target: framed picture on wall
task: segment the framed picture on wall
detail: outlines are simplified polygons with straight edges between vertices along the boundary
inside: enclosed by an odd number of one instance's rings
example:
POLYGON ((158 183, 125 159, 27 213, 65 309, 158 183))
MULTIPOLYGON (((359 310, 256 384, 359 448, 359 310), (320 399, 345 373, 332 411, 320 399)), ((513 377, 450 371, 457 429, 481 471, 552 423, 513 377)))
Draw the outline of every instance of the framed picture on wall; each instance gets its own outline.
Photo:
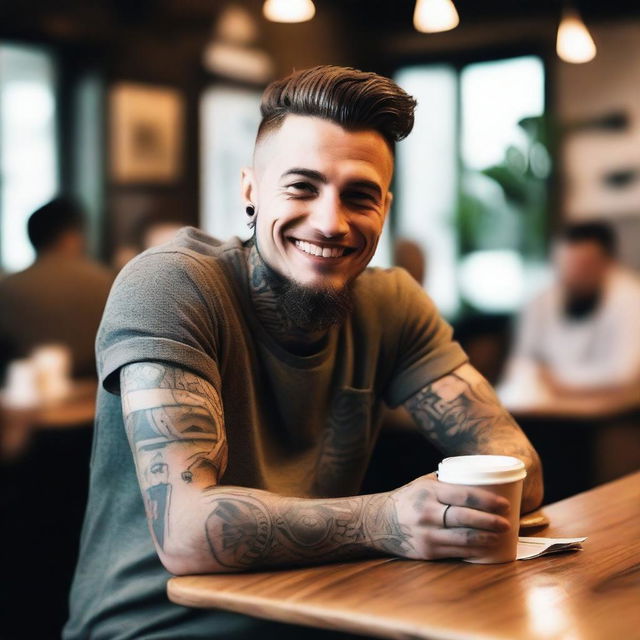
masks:
POLYGON ((182 161, 184 138, 184 100, 179 91, 172 88, 133 83, 118 83, 112 87, 109 97, 110 178, 117 183, 169 183, 178 180, 182 174, 182 161))

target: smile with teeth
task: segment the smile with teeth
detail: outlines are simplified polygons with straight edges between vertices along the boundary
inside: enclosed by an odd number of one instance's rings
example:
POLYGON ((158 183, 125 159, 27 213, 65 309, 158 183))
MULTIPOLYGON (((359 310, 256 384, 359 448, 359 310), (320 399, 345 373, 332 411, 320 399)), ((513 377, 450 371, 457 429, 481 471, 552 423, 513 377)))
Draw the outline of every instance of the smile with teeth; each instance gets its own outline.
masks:
POLYGON ((348 251, 348 247, 323 247, 309 242, 298 240, 294 240, 294 243, 297 248, 304 252, 317 257, 328 258, 334 258, 341 257, 348 251))

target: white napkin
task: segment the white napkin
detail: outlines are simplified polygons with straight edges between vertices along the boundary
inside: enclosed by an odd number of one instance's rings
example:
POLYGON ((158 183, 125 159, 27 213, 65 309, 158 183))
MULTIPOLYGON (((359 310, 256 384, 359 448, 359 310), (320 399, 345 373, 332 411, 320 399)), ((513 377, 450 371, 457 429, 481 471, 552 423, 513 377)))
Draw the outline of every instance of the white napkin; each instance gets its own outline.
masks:
POLYGON ((522 560, 531 559, 540 556, 563 551, 582 548, 582 543, 587 539, 586 537, 572 538, 556 538, 534 537, 526 537, 520 536, 518 540, 516 560, 522 560))

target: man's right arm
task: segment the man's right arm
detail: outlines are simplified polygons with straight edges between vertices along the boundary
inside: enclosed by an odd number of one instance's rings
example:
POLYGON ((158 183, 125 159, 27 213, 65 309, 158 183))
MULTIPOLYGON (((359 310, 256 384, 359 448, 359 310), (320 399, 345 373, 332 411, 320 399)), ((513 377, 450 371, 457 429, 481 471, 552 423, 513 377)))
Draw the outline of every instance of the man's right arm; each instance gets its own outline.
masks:
POLYGON ((123 413, 152 537, 160 558, 168 571, 177 574, 238 571, 279 566, 314 564, 386 554, 410 558, 469 557, 480 554, 497 541, 496 533, 509 526, 503 517, 506 501, 482 490, 468 490, 441 483, 428 475, 392 492, 333 499, 308 499, 282 496, 252 488, 219 485, 227 464, 227 445, 221 401, 217 390, 203 378, 177 367, 159 363, 133 363, 121 369, 121 385, 123 413), (445 529, 440 525, 445 504, 461 505, 455 528, 445 529))

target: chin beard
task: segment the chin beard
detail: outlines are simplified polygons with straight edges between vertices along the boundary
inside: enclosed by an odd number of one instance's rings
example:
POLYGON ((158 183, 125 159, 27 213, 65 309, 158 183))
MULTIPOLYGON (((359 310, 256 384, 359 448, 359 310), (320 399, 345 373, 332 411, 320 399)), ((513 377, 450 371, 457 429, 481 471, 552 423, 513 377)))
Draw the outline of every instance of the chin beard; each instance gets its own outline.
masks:
POLYGON ((575 320, 579 320, 590 316, 599 306, 601 299, 601 291, 578 294, 568 294, 565 299, 564 307, 565 315, 569 318, 575 320))
POLYGON ((312 332, 324 331, 332 326, 341 324, 352 310, 353 306, 351 287, 347 286, 340 290, 329 288, 320 289, 305 286, 293 281, 288 281, 284 286, 281 294, 281 298, 284 312, 292 323, 301 330, 312 332))
POLYGON ((266 282, 280 301, 282 311, 290 323, 300 330, 311 333, 326 330, 335 325, 341 324, 353 309, 353 296, 351 283, 340 289, 332 287, 313 287, 304 285, 281 275, 271 268, 260 256, 266 282))

